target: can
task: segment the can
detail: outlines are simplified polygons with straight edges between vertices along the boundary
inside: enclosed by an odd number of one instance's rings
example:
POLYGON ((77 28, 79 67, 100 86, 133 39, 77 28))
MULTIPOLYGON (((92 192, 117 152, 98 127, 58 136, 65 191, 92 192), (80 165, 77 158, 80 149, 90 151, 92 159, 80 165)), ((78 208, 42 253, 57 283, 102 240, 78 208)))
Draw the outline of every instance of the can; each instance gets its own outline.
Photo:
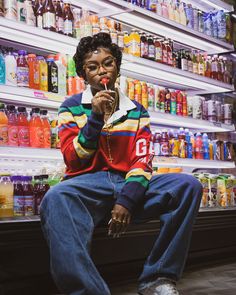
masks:
POLYGON ((171 93, 171 98, 170 109, 170 113, 174 115, 176 115, 177 109, 176 98, 177 100, 177 95, 176 91, 172 90, 171 93))
POLYGON ((164 88, 163 87, 160 91, 159 98, 160 96, 159 103, 159 108, 160 112, 163 112, 164 114, 165 110, 165 100, 166 92, 164 88))
POLYGON ((182 104, 183 116, 186 117, 188 116, 188 112, 187 101, 187 96, 185 92, 182 92, 182 104))
POLYGON ((216 112, 215 101, 211 100, 210 99, 207 103, 207 120, 211 122, 216 122, 216 112))
POLYGON ((224 124, 226 124, 231 125, 232 123, 232 119, 233 105, 231 104, 224 104, 223 107, 223 120, 224 124))
POLYGON ((177 91, 177 95, 176 104, 177 102, 176 110, 176 114, 180 116, 184 115, 183 114, 183 99, 181 91, 177 91))
POLYGON ((148 86, 148 111, 154 111, 154 104, 155 96, 154 85, 149 83, 147 84, 148 86))
POLYGON ((222 118, 221 109, 222 103, 219 101, 215 101, 216 115, 216 122, 222 122, 222 118))
POLYGON ((148 109, 148 87, 146 82, 142 81, 141 82, 141 98, 142 104, 145 109, 148 109))
POLYGON ((69 96, 74 95, 74 77, 68 77, 67 82, 67 93, 69 96))
POLYGON ((160 111, 160 89, 158 85, 154 85, 155 98, 154 105, 154 111, 160 111))

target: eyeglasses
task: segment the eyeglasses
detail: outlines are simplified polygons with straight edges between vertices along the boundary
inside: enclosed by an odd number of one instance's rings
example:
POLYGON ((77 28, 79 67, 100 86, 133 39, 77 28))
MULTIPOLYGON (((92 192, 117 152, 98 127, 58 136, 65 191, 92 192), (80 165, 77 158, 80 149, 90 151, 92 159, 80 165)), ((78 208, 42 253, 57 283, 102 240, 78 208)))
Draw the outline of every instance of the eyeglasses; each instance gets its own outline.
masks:
POLYGON ((114 68, 116 64, 115 61, 117 60, 113 57, 109 57, 104 60, 103 60, 101 64, 98 64, 94 62, 87 63, 82 67, 86 70, 92 75, 94 75, 98 74, 99 70, 100 70, 101 66, 107 71, 112 71, 114 68))

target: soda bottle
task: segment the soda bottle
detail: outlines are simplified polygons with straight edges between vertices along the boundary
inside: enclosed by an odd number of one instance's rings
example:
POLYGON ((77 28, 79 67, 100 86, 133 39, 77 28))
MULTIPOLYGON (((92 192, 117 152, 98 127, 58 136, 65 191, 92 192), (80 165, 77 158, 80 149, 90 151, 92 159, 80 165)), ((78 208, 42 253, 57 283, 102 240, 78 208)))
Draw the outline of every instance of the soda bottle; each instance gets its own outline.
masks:
POLYGON ((3 146, 8 145, 8 119, 6 114, 5 113, 5 105, 2 103, 0 103, 0 146, 3 146))
POLYGON ((203 159, 208 159, 209 161, 210 157, 209 144, 208 136, 205 132, 202 137, 202 141, 203 155, 203 159))
POLYGON ((52 31, 56 31, 56 21, 55 10, 54 6, 52 2, 52 0, 45 0, 45 2, 43 8, 43 29, 44 29, 52 31))
POLYGON ((161 134, 160 147, 160 154, 161 156, 165 156, 165 157, 169 156, 169 142, 168 133, 166 129, 164 129, 161 134))
POLYGON ((32 177, 30 176, 24 176, 22 177, 22 181, 24 196, 25 203, 24 210, 24 215, 26 216, 30 216, 34 215, 34 210, 35 212, 34 205, 33 187, 32 184, 32 177))
POLYGON ((59 34, 63 34, 64 32, 64 23, 63 14, 61 6, 61 2, 58 0, 56 2, 55 9, 56 25, 56 32, 61 33, 59 34))
POLYGON ((22 177, 20 176, 13 176, 12 175, 11 180, 13 183, 14 190, 13 191, 13 208, 14 216, 24 216, 24 195, 22 183, 22 177))
POLYGON ((48 91, 48 66, 43 56, 37 56, 36 60, 38 61, 39 67, 39 89, 43 91, 48 91))
POLYGON ((55 62, 54 63, 54 58, 49 58, 47 59, 48 69, 48 91, 55 93, 58 93, 58 68, 55 62))
POLYGON ((9 48, 8 51, 8 53, 5 58, 5 66, 6 72, 5 70, 6 80, 6 85, 15 86, 17 86, 17 65, 16 60, 12 52, 12 48, 9 48))
POLYGON ((186 158, 186 152, 185 137, 185 132, 183 128, 180 128, 178 133, 179 147, 179 157, 182 158, 186 158))
POLYGON ((43 16, 44 4, 44 0, 38 0, 38 4, 35 8, 36 24, 36 26, 42 29, 43 29, 43 16))
POLYGON ((39 114, 40 110, 39 108, 33 108, 32 111, 32 113, 29 125, 30 135, 30 146, 33 147, 38 148, 42 148, 44 145, 43 127, 41 119, 39 114))
POLYGON ((13 216, 13 192, 14 188, 9 174, 0 174, 0 218, 3 217, 9 217, 13 216))
POLYGON ((65 0, 64 3, 63 13, 64 27, 64 34, 68 36, 73 36, 73 15, 71 11, 71 5, 69 0, 65 0))
POLYGON ((36 89, 37 86, 35 84, 35 76, 34 72, 35 72, 36 55, 34 54, 28 54, 28 60, 27 58, 29 69, 29 88, 36 89))
POLYGON ((50 124, 48 120, 47 115, 48 111, 46 110, 40 110, 41 119, 42 123, 43 131, 44 144, 43 147, 46 148, 51 148, 51 129, 50 124))
POLYGON ((8 126, 8 144, 11 146, 18 146, 18 128, 17 115, 16 110, 14 105, 8 105, 7 108, 8 126))
POLYGON ((148 47, 148 59, 153 60, 155 60, 155 47, 153 39, 153 36, 152 35, 148 35, 147 39, 148 47))
POLYGON ((25 87, 29 87, 29 69, 27 61, 25 55, 26 57, 26 53, 27 54, 25 50, 20 50, 18 51, 17 66, 17 86, 25 87))
POLYGON ((191 141, 191 135, 188 129, 185 129, 185 133, 186 149, 186 157, 189 158, 193 158, 193 145, 191 141))
POLYGON ((135 29, 131 29, 130 40, 130 48, 129 53, 135 56, 140 57, 140 36, 137 30, 135 29))
POLYGON ((54 58, 56 66, 57 66, 58 72, 58 94, 63 95, 61 96, 66 96, 66 74, 67 70, 66 68, 61 61, 60 56, 58 53, 54 58))
POLYGON ((24 107, 18 107, 17 126, 18 124, 18 138, 19 146, 25 147, 29 147, 30 143, 29 132, 29 121, 28 123, 26 108, 24 107))
POLYGON ((154 134, 153 143, 154 155, 156 156, 160 156, 161 154, 161 132, 158 130, 156 130, 154 134))
POLYGON ((203 159, 203 148, 202 137, 201 133, 197 133, 196 135, 195 146, 195 158, 198 159, 203 159))
POLYGON ((148 42, 147 40, 145 32, 144 34, 143 32, 140 36, 140 56, 143 58, 148 58, 148 42))
POLYGON ((161 39, 157 38, 154 39, 155 51, 155 61, 160 62, 162 62, 162 48, 161 39))

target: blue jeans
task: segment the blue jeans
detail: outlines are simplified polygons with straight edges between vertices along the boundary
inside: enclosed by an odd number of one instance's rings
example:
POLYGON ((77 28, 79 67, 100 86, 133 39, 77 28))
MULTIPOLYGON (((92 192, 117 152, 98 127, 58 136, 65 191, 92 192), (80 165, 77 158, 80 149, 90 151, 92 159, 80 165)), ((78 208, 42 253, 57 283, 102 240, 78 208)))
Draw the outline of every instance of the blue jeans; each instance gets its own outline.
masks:
MULTIPOLYGON (((102 171, 99 172, 81 175, 62 182, 50 189, 45 196, 41 205, 41 220, 43 232, 49 245, 51 273, 59 289, 64 293, 72 295, 110 295, 109 289, 96 268, 90 256, 90 246, 94 228, 104 219, 109 219, 116 199, 124 184, 124 176, 118 173, 102 171)), ((138 205, 132 216, 132 222, 137 223, 159 218, 161 222, 161 231, 144 265, 143 271, 139 279, 140 287, 143 287, 160 276, 167 276, 177 281, 181 276, 189 247, 193 224, 199 208, 203 186, 193 177, 185 174, 164 174, 152 177, 147 191, 143 199, 143 203, 138 205)))

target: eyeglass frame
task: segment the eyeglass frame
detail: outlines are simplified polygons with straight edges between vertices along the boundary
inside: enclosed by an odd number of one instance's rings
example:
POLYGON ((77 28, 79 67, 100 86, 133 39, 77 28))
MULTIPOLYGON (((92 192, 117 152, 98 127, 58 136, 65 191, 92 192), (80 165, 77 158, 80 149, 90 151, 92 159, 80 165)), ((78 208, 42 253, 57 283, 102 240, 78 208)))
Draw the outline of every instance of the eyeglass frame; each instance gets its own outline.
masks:
MULTIPOLYGON (((112 65, 113 69, 116 64, 116 58, 112 56, 109 56, 107 57, 102 61, 103 62, 96 65, 97 67, 96 73, 94 73, 94 76, 97 75, 102 65, 103 69, 104 69, 108 71, 109 71, 106 66, 105 67, 103 63, 107 60, 108 60, 108 58, 112 59, 112 61, 114 64, 112 65)), ((88 67, 87 69, 88 64, 89 63, 93 64, 94 63, 92 62, 97 63, 93 61, 89 62, 88 62, 84 64, 83 67, 84 70, 86 70, 86 68, 89 72, 88 67)), ((95 67, 95 64, 94 65, 95 67)))

